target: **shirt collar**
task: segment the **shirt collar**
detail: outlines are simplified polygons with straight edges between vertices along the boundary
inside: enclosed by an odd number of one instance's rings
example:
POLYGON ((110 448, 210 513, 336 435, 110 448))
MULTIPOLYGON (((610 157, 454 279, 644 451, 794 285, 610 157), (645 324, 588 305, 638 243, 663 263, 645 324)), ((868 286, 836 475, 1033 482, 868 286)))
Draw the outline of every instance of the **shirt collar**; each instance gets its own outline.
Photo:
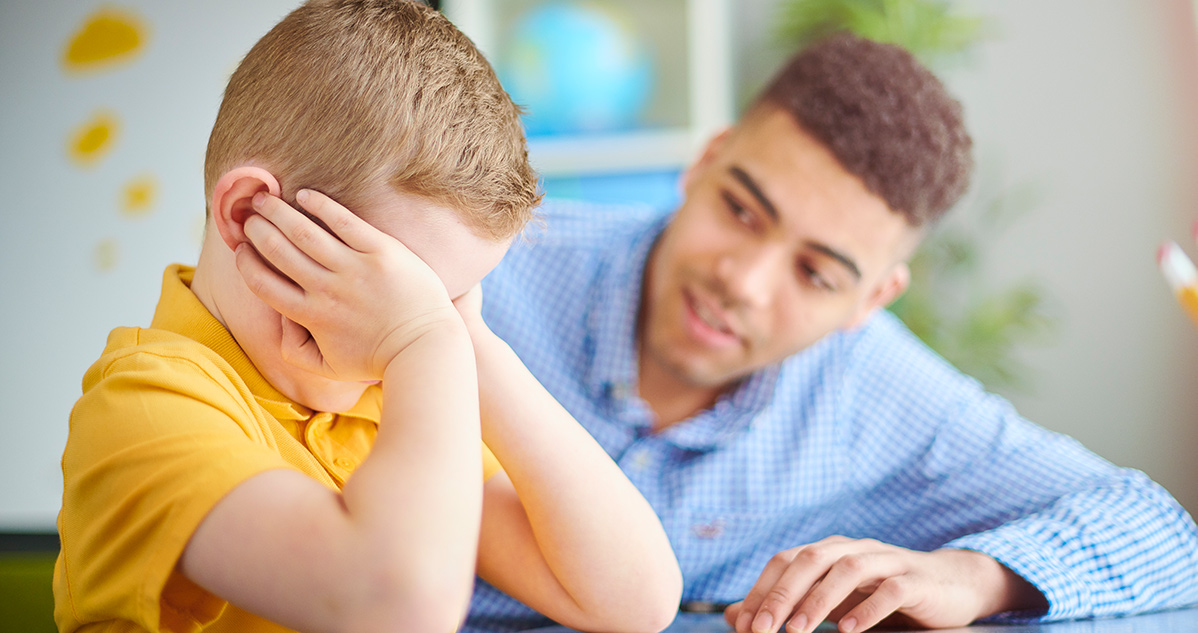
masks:
MULTIPOLYGON (((278 420, 306 420, 314 414, 313 410, 291 400, 267 381, 253 364, 228 330, 208 310, 190 288, 195 272, 194 267, 175 264, 164 271, 161 297, 150 327, 176 333, 191 339, 214 351, 229 364, 246 385, 258 403, 278 420)), ((381 409, 381 389, 372 385, 352 408, 342 414, 378 422, 381 409)))
MULTIPOLYGON (((587 315, 591 361, 587 376, 587 385, 593 395, 607 400, 636 399, 639 374, 637 352, 637 322, 642 294, 644 273, 652 248, 673 216, 668 215, 643 227, 641 232, 632 236, 631 244, 615 239, 600 264, 599 282, 591 298, 593 303, 587 315)), ((687 450, 707 450, 728 441, 742 430, 771 401, 780 370, 779 365, 772 365, 747 376, 732 390, 722 396, 713 408, 702 412, 684 423, 671 426, 662 437, 687 450)))
POLYGON ((775 364, 754 372, 742 380, 735 388, 721 396, 712 408, 701 412, 683 424, 675 424, 663 433, 674 444, 687 450, 704 451, 726 444, 748 427, 752 421, 772 402, 780 371, 780 365, 775 364))

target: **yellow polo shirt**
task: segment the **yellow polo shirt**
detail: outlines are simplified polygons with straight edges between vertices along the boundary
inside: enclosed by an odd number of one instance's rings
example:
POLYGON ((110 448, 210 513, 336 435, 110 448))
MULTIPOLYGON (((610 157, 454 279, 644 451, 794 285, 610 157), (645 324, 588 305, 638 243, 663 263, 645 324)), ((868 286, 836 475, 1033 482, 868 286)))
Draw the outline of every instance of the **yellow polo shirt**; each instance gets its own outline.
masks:
MULTIPOLYGON (((150 328, 118 328, 110 334, 104 353, 83 378, 83 394, 71 412, 69 435, 63 457, 64 497, 57 524, 62 546, 54 574, 55 618, 60 631, 282 631, 286 629, 238 609, 187 580, 175 566, 191 536, 210 509, 230 491, 255 474, 286 467, 302 472, 338 491, 372 446, 381 412, 381 388, 371 387, 351 410, 338 414, 315 412, 289 400, 264 379, 225 328, 204 307, 190 289, 194 268, 175 265, 165 270, 162 294, 150 328)), ((489 477, 500 469, 493 455, 484 448, 484 476, 489 477)))

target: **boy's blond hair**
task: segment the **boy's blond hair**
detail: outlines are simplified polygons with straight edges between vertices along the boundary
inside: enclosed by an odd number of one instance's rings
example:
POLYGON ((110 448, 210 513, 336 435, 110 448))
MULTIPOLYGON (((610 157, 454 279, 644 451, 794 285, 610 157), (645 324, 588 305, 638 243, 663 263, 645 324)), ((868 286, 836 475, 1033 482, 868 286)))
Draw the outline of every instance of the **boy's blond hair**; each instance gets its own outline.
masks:
POLYGON ((221 174, 241 163, 254 163, 273 171, 289 201, 300 187, 318 189, 354 210, 384 184, 458 210, 463 221, 481 236, 499 240, 514 236, 527 224, 540 197, 535 173, 530 166, 518 109, 500 85, 491 67, 472 42, 436 10, 408 0, 311 0, 290 13, 249 51, 230 79, 208 145, 205 166, 205 188, 208 201, 221 174))

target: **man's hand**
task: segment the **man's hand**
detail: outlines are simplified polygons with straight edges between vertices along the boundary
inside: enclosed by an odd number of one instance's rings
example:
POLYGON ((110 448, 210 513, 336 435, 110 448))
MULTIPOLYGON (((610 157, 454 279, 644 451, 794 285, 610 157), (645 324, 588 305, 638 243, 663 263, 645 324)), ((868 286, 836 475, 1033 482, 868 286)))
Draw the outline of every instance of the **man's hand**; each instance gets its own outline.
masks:
POLYGON ((928 552, 913 551, 871 540, 856 540, 836 536, 779 553, 771 560, 744 600, 727 608, 725 617, 738 633, 775 633, 785 624, 787 633, 808 633, 827 618, 837 622, 842 633, 854 633, 870 628, 892 615, 922 628, 963 627, 979 618, 1009 610, 1044 608, 1044 599, 1034 587, 990 557, 976 551, 945 549, 928 552))
POLYGON ((423 261, 393 237, 378 230, 325 195, 308 189, 297 193, 297 203, 328 227, 327 231, 279 198, 259 192, 253 199, 254 214, 245 220, 244 231, 251 244, 239 244, 236 253, 237 266, 250 290, 283 316, 282 358, 296 366, 338 380, 380 380, 389 362, 415 339, 448 323, 462 323, 440 279, 423 261))

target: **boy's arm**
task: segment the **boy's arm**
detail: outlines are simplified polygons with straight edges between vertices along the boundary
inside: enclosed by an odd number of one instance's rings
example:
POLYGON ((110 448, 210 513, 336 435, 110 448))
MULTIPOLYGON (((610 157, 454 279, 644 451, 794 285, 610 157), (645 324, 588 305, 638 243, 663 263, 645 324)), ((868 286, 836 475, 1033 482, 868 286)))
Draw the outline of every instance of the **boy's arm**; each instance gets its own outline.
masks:
POLYGON ((254 201, 259 214, 246 221, 245 232, 255 248, 239 247, 237 263, 251 289, 289 319, 285 358, 331 377, 358 380, 383 379, 383 412, 375 447, 339 494, 298 472, 270 471, 247 480, 218 503, 193 535, 181 560, 181 571, 197 584, 247 610, 290 627, 307 631, 448 631, 457 627, 468 603, 473 574, 481 500, 481 469, 477 393, 471 347, 466 331, 435 274, 412 253, 323 196, 312 193, 304 207, 336 232, 343 244, 276 198, 254 201), (270 253, 270 263, 290 280, 266 266, 256 253, 270 253))
POLYGON ((470 330, 478 366, 484 441, 503 465, 507 476, 495 476, 484 486, 484 507, 479 557, 479 575, 502 590, 558 622, 579 630, 628 631, 657 631, 670 624, 678 609, 682 584, 681 574, 665 532, 651 507, 597 443, 539 383, 525 367, 510 347, 489 330, 478 314, 482 290, 477 287, 457 302, 470 330))

